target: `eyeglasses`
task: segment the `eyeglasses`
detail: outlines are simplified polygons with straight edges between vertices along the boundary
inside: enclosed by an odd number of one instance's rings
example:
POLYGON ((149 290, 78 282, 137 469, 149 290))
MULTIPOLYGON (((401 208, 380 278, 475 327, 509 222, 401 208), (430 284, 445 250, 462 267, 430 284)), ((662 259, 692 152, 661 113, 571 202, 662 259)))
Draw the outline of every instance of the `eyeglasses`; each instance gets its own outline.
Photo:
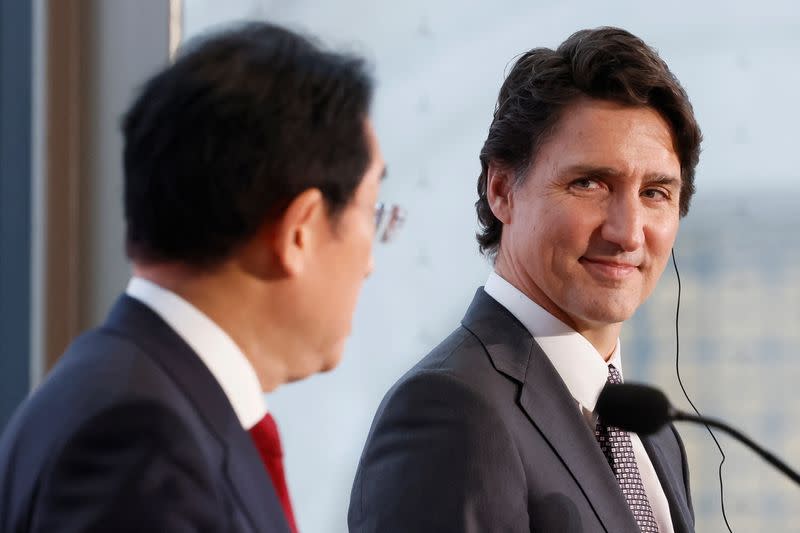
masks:
POLYGON ((377 202, 375 208, 375 218, 376 236, 381 243, 386 243, 392 240, 405 221, 406 217, 406 212, 403 208, 396 204, 387 205, 382 202, 377 202))

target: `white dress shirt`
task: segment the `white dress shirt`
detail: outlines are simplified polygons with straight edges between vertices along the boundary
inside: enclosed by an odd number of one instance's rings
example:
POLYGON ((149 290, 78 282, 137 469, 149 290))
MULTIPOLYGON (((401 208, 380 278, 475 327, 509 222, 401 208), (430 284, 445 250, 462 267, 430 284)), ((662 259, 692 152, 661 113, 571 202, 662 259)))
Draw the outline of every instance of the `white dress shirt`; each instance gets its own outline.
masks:
MULTIPOLYGON (((590 429, 595 432, 597 416, 594 412, 596 401, 608 378, 608 364, 612 364, 622 373, 621 352, 619 339, 608 363, 588 340, 552 315, 495 272, 491 272, 483 289, 520 321, 533 336, 557 371, 575 400, 590 429)), ((647 496, 652 508, 660 533, 674 533, 667 498, 647 453, 638 435, 630 434, 636 460, 647 496)))
POLYGON ((224 391, 243 428, 248 431, 265 416, 267 409, 260 383, 251 364, 244 354, 229 335, 206 315, 180 296, 149 281, 138 277, 132 277, 126 290, 127 295, 142 302, 162 318, 194 351, 206 366, 224 391))

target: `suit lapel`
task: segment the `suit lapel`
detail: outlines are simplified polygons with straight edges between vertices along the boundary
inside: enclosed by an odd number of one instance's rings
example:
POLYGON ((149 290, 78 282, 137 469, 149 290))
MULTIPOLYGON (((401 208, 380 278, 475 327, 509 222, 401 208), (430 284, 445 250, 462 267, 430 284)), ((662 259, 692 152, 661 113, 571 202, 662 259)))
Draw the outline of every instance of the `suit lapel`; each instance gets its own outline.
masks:
POLYGON ((671 427, 667 426, 655 434, 647 436, 640 436, 641 440, 659 479, 668 501, 672 521, 675 533, 690 533, 694 531, 692 518, 685 499, 678 495, 685 494, 686 489, 681 479, 669 463, 663 450, 663 444, 666 439, 674 438, 671 427))
POLYGON ((477 293, 462 323, 468 329, 473 332, 484 345, 496 369, 522 385, 518 404, 562 461, 580 488, 606 531, 611 532, 638 531, 638 527, 619 488, 618 483, 591 431, 581 416, 574 400, 555 369, 525 327, 502 306, 480 288, 477 293))
POLYGON ((197 413, 203 419, 223 450, 223 467, 228 483, 242 510, 254 531, 273 531, 279 533, 290 533, 278 498, 257 451, 248 434, 242 427, 223 390, 205 365, 189 346, 160 317, 144 304, 124 294, 118 299, 104 327, 114 330, 131 339, 169 375, 195 407, 197 413))

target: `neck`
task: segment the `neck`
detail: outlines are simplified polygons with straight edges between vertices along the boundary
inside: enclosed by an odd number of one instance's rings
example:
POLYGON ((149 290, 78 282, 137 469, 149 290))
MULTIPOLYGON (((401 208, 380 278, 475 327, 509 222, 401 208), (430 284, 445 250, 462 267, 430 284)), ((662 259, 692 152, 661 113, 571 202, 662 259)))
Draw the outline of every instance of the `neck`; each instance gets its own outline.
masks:
POLYGON ((606 362, 611 358, 616 347, 622 324, 618 323, 607 324, 587 321, 573 316, 566 312, 553 302, 529 276, 523 274, 523 270, 516 267, 515 263, 504 256, 501 248, 496 259, 494 267, 495 272, 545 310, 588 340, 606 362))
POLYGON ((293 352, 289 336, 281 331, 276 321, 271 321, 269 317, 280 310, 270 308, 270 302, 277 301, 264 294, 269 290, 262 281, 256 280, 239 271, 232 262, 209 269, 202 269, 178 264, 134 265, 134 275, 148 280, 176 294, 205 314, 230 336, 253 366, 264 392, 269 392, 292 379, 291 359, 284 356, 293 352))
POLYGON ((586 328, 576 327, 575 330, 590 342, 607 363, 612 356, 616 347, 621 327, 621 324, 614 324, 615 328, 611 328, 607 326, 603 328, 586 328))

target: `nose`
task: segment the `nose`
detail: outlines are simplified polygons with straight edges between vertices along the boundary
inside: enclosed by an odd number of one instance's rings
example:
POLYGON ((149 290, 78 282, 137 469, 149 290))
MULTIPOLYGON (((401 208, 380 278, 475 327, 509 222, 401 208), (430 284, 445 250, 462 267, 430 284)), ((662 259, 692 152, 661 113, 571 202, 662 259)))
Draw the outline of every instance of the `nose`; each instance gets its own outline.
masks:
POLYGON ((606 218, 601 230, 603 239, 618 246, 623 252, 632 252, 644 246, 643 208, 637 194, 635 198, 627 196, 617 198, 607 206, 606 218))

